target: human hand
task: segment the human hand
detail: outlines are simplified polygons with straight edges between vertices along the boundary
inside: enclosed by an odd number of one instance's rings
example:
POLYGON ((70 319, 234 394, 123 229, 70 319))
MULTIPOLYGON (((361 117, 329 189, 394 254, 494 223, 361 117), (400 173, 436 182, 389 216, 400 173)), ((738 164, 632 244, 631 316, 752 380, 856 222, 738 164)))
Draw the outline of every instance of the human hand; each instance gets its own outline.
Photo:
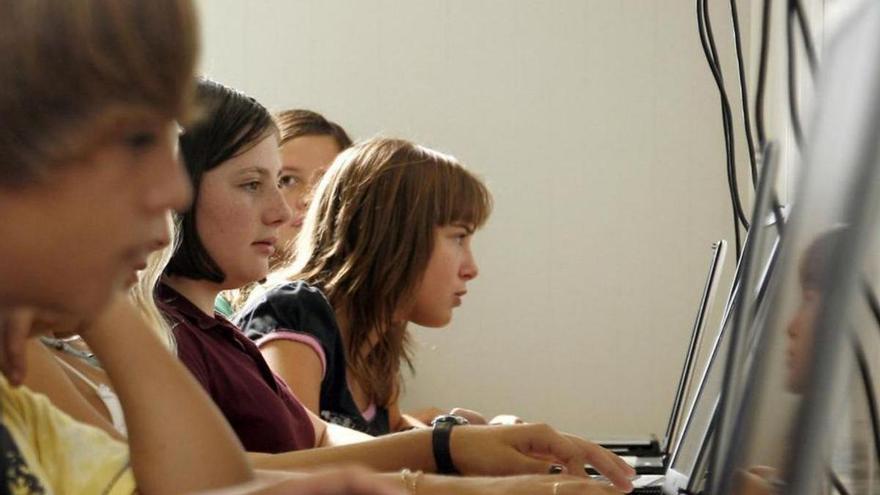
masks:
POLYGON ((56 312, 29 307, 17 307, 0 313, 0 358, 0 370, 14 387, 20 385, 24 379, 26 372, 26 342, 28 338, 46 334, 56 331, 75 331, 78 325, 78 319, 56 312))
POLYGON ((493 425, 506 425, 523 424, 526 422, 517 416, 508 414, 501 414, 503 415, 498 415, 491 419, 488 424, 493 425))
POLYGON ((430 425, 432 420, 436 417, 447 413, 443 410, 436 407, 429 407, 419 410, 406 412, 407 416, 411 417, 425 425, 430 425))
POLYGON ((467 420, 469 425, 485 425, 489 423, 481 413, 471 410, 462 408, 453 408, 448 414, 459 416, 467 420))
POLYGON ((776 493, 774 486, 773 481, 777 476, 777 469, 765 466, 755 466, 745 471, 740 471, 737 477, 737 488, 734 492, 738 495, 770 495, 776 493))
POLYGON ((26 374, 26 341, 32 330, 36 312, 30 308, 14 308, 0 314, 0 370, 6 377, 12 386, 17 386, 21 384, 26 374))
POLYGON ((583 478, 587 476, 583 467, 588 463, 621 490, 627 492, 632 490, 631 478, 636 472, 618 456, 596 444, 571 435, 565 435, 544 424, 522 424, 524 425, 476 427, 461 426, 453 428, 450 441, 453 463, 464 474, 489 475, 495 476, 531 473, 538 474, 548 473, 554 465, 561 464, 566 473, 583 478))

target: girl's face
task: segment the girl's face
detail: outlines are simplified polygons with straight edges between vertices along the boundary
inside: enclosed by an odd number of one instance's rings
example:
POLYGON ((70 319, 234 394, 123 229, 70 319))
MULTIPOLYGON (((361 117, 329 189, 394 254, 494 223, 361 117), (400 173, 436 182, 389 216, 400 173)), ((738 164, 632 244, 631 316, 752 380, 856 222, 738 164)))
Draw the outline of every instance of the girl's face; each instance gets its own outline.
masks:
POLYGON ((311 196, 312 191, 340 151, 337 141, 332 136, 322 135, 296 137, 281 146, 281 160, 283 172, 280 183, 285 200, 293 212, 292 219, 279 230, 280 241, 285 244, 293 242, 301 229, 311 196))
MULTIPOLYGON (((165 227, 165 215, 169 209, 185 210, 191 198, 189 179, 176 154, 177 125, 171 120, 143 110, 121 110, 106 138, 91 152, 74 161, 54 166, 51 177, 41 178, 37 183, 0 193, 0 211, 17 221, 3 225, 4 260, 20 277, 2 276, 14 289, 2 303, 34 305, 52 310, 90 316, 105 304, 114 292, 123 288, 132 271, 142 266, 165 227)), ((6 287, 0 287, 0 294, 6 295, 6 287)))
POLYGON ((277 138, 274 134, 263 139, 249 150, 224 162, 202 176, 196 208, 196 226, 199 237, 205 249, 226 276, 223 289, 237 288, 266 277, 269 267, 269 258, 274 252, 278 243, 279 227, 290 222, 291 213, 282 196, 279 187, 281 167, 277 138))
POLYGON ((821 293, 817 290, 808 288, 803 290, 801 303, 792 319, 788 324, 787 333, 788 337, 787 362, 788 375, 787 380, 787 387, 791 392, 800 393, 804 388, 807 377, 807 368, 811 358, 813 330, 821 300, 821 293))
POLYGON ((434 245, 427 267, 416 292, 413 304, 407 313, 407 320, 426 327, 441 327, 450 323, 453 308, 461 305, 462 299, 467 292, 466 283, 478 276, 478 269, 471 248, 471 241, 473 234, 473 226, 456 223, 435 228, 434 245))

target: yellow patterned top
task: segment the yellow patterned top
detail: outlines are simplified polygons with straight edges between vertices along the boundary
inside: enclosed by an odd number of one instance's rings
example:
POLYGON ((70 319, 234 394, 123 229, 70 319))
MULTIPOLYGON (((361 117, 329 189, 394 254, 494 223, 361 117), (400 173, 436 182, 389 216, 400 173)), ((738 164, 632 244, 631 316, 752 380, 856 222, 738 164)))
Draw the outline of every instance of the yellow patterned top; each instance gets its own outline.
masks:
POLYGON ((101 430, 78 422, 52 405, 47 398, 24 387, 14 388, 0 375, 0 447, 5 460, 0 483, 5 483, 12 495, 27 494, 130 494, 136 491, 135 480, 129 464, 129 451, 127 445, 114 439, 101 430))

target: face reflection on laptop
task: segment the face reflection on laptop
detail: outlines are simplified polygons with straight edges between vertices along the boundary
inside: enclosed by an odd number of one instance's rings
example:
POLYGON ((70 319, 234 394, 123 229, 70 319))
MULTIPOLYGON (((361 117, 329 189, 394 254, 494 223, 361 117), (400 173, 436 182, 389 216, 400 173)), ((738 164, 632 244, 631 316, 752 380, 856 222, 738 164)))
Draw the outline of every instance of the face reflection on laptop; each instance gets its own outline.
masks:
POLYGON ((829 257, 844 232, 844 228, 836 228, 819 236, 810 243, 800 260, 799 275, 801 298, 800 304, 788 324, 786 332, 788 343, 786 353, 786 365, 787 373, 786 386, 789 391, 799 395, 803 393, 807 384, 809 365, 812 353, 814 328, 822 300, 822 292, 828 278, 828 271, 831 266, 829 257))

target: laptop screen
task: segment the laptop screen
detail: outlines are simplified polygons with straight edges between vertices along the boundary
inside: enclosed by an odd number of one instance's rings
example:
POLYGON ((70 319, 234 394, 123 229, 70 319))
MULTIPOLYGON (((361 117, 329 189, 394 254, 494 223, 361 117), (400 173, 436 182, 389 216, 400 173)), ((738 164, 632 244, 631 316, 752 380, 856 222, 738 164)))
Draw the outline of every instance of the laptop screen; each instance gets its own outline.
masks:
POLYGON ((856 442, 871 437, 870 421, 855 421, 859 414, 870 417, 852 386, 855 376, 845 359, 863 320, 854 316, 862 260, 869 245, 864 236, 877 235, 876 211, 878 176, 877 138, 880 128, 880 2, 864 2, 861 11, 842 27, 828 46, 821 73, 816 110, 807 138, 800 182, 773 279, 767 295, 767 312, 755 321, 759 352, 746 370, 746 389, 738 400, 731 439, 722 451, 723 469, 718 469, 710 494, 741 493, 758 484, 769 483, 781 489, 777 492, 804 495, 824 493, 838 481, 849 484, 848 493, 874 493, 853 488, 873 479, 871 472, 852 466, 873 465, 877 459, 864 458, 856 442))

